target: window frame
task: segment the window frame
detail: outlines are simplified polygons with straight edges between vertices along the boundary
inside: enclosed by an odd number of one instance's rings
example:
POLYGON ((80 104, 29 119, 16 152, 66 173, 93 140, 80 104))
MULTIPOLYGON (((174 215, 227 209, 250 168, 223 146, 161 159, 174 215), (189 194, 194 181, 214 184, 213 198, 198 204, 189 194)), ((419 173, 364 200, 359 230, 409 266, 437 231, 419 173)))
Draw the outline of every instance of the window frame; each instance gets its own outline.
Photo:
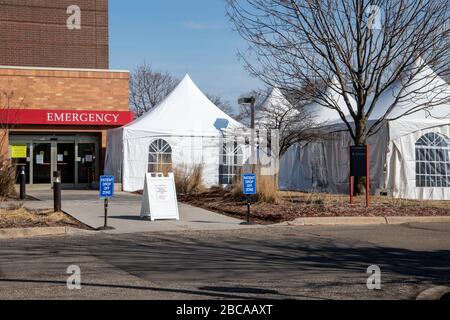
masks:
POLYGON ((415 163, 416 183, 416 187, 421 188, 450 188, 450 142, 449 138, 439 133, 431 132, 421 136, 417 141, 415 145, 415 163))
POLYGON ((172 158, 173 151, 172 147, 166 140, 162 139, 154 139, 150 144, 148 150, 149 150, 148 157, 148 165, 147 169, 149 173, 166 173, 165 168, 163 168, 167 166, 168 170, 167 172, 172 172, 173 165, 172 158))
POLYGON ((243 160, 244 157, 242 149, 238 144, 236 140, 231 140, 227 141, 224 141, 221 148, 219 168, 219 185, 230 185, 235 182, 237 177, 241 174, 244 161, 243 160))

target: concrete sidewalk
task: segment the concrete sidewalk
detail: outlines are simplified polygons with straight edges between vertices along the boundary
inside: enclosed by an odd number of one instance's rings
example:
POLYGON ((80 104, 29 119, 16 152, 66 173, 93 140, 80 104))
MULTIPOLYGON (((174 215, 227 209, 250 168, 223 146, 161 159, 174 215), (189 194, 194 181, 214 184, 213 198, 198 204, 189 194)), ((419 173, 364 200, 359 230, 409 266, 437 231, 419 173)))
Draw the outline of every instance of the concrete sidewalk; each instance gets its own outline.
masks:
MULTIPOLYGON (((240 225, 241 220, 236 219, 202 209, 179 203, 180 221, 163 220, 154 222, 143 220, 140 217, 141 204, 142 196, 123 192, 117 192, 114 198, 109 201, 108 224, 116 229, 107 233, 120 233, 155 232, 189 230, 220 230, 250 228, 247 226, 240 225)), ((86 190, 62 190, 62 210, 78 220, 93 228, 97 228, 103 226, 104 222, 104 208, 103 201, 98 198, 98 191, 86 190)), ((30 190, 29 195, 43 202, 38 205, 53 208, 53 195, 52 190, 30 190)), ((31 206, 25 202, 25 206, 31 206)), ((259 226, 249 226, 254 228, 259 226)))

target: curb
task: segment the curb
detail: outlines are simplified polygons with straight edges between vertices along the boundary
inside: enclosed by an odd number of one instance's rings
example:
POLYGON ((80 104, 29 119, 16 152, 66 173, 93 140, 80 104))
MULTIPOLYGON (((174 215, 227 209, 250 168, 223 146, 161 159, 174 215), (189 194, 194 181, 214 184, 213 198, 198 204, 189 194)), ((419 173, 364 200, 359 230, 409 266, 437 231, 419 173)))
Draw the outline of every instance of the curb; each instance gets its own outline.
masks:
POLYGON ((387 223, 388 224, 394 224, 417 223, 446 223, 450 222, 450 217, 446 216, 432 216, 428 217, 386 217, 387 223))
POLYGON ((0 229, 0 240, 5 239, 10 239, 27 238, 43 236, 56 236, 63 235, 88 234, 92 232, 92 231, 83 230, 77 229, 70 227, 47 227, 49 228, 41 227, 34 228, 20 228, 4 229, 0 229))
POLYGON ((321 218, 320 216, 316 218, 300 218, 288 223, 288 225, 299 226, 304 226, 325 225, 372 225, 387 224, 386 218, 380 217, 325 217, 321 218))
POLYGON ((450 223, 450 216, 435 216, 431 217, 319 217, 303 218, 299 218, 293 221, 287 223, 288 226, 305 226, 328 225, 356 225, 354 226, 363 225, 394 225, 410 223, 450 223))

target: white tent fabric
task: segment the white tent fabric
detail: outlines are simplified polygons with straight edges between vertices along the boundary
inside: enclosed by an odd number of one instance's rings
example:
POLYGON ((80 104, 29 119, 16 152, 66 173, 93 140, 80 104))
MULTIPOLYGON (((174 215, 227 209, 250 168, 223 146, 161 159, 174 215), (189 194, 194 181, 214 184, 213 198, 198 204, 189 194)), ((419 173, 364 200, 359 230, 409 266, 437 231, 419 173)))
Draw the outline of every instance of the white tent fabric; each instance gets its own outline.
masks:
MULTIPOLYGON (((369 138, 370 154, 371 188, 373 193, 384 192, 398 198, 428 200, 450 200, 450 104, 448 100, 450 96, 450 87, 427 66, 415 76, 403 92, 398 91, 404 86, 398 82, 384 95, 380 98, 370 119, 370 125, 387 111, 399 93, 403 97, 389 115, 379 131, 369 138), (421 151, 416 145, 420 139, 430 134, 440 137, 444 143, 437 147, 432 145, 421 151), (428 109, 412 113, 400 118, 397 117, 405 111, 426 104, 428 109), (419 152, 427 153, 427 161, 421 164, 419 152), (419 179, 425 179, 423 183, 419 179)), ((349 193, 349 150, 353 142, 342 123, 338 121, 325 127, 326 132, 330 132, 327 140, 303 145, 292 146, 281 160, 280 177, 280 188, 294 190, 345 193, 349 193)), ((327 120, 323 114, 321 120, 327 120)), ((330 99, 337 99, 331 95, 330 99)))
MULTIPOLYGON (((371 120, 379 119, 382 116, 387 113, 390 107, 395 101, 397 97, 398 99, 394 109, 388 115, 388 119, 396 119, 400 117, 404 120, 433 119, 438 119, 442 120, 450 118, 450 86, 441 78, 427 65, 421 65, 420 70, 412 70, 411 78, 405 77, 405 79, 398 81, 381 96, 374 111, 375 111, 371 116, 371 120), (422 107, 426 105, 425 109, 422 107)), ((424 64, 420 59, 419 64, 424 64)))
MULTIPOLYGON (((333 109, 334 108, 341 110, 345 117, 350 117, 350 111, 347 106, 344 97, 339 93, 342 91, 336 79, 331 82, 331 83, 324 94, 316 99, 319 100, 310 104, 305 107, 308 113, 314 118, 316 123, 323 125, 324 124, 333 124, 342 121, 339 114, 337 110, 333 109), (325 105, 333 106, 333 108, 326 107, 325 105)), ((347 96, 349 100, 353 110, 356 110, 356 102, 353 97, 347 96)))
POLYGON ((166 99, 155 108, 140 118, 124 127, 108 131, 105 173, 114 175, 121 178, 123 190, 131 192, 143 189, 145 175, 148 170, 150 145, 158 139, 162 139, 168 143, 172 150, 172 165, 180 167, 191 168, 195 165, 201 165, 203 169, 203 178, 206 185, 217 185, 219 176, 219 158, 222 152, 223 137, 226 133, 244 127, 218 108, 201 92, 187 74, 180 83, 166 99))
POLYGON ((259 110, 256 115, 257 125, 260 129, 275 128, 279 126, 283 119, 288 119, 294 117, 299 114, 299 113, 286 98, 283 94, 279 88, 273 88, 268 96, 264 100, 258 108, 259 110))

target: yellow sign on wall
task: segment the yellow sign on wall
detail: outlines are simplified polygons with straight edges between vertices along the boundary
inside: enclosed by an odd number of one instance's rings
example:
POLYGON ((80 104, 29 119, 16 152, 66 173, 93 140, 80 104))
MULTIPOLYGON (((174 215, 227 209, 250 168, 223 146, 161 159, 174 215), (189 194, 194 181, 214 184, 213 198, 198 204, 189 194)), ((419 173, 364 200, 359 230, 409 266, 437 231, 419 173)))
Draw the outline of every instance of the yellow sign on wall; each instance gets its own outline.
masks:
POLYGON ((27 158, 27 146, 11 146, 11 158, 15 159, 18 158, 27 158))

